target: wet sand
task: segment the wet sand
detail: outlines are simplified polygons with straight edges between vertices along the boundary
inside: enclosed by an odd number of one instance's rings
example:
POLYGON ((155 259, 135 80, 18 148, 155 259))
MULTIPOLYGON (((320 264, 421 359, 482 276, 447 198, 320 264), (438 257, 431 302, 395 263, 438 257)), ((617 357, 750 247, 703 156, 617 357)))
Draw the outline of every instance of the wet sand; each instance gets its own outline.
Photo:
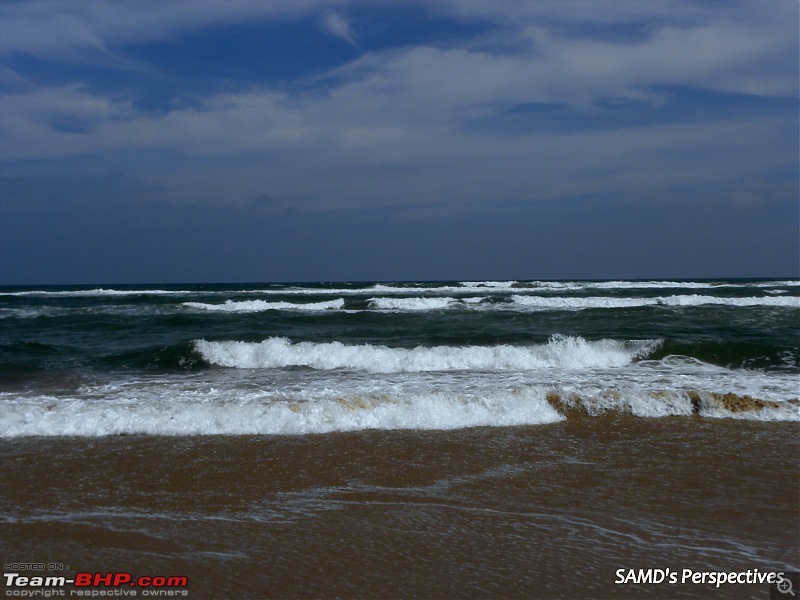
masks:
POLYGON ((598 418, 576 418, 550 425, 441 431, 371 431, 301 436, 25 438, 3 440, 0 546, 4 562, 55 562, 69 564, 69 571, 127 571, 137 575, 188 576, 191 598, 392 598, 769 597, 767 585, 616 585, 616 570, 650 568, 703 571, 798 570, 800 563, 800 424, 683 417, 650 419, 616 415, 598 418))

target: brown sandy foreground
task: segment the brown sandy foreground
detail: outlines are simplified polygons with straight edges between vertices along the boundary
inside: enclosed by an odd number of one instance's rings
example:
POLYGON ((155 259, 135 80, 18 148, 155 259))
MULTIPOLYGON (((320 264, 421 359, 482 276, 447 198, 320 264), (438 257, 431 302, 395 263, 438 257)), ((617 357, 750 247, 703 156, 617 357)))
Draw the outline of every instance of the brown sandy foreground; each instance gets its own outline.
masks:
MULTIPOLYGON (((4 563, 55 563, 55 569, 16 571, 28 576, 118 572, 141 576, 187 577, 186 588, 95 587, 122 597, 160 591, 200 598, 585 598, 623 597, 770 598, 768 584, 669 584, 617 584, 619 570, 658 569, 674 572, 757 572, 799 570, 800 564, 800 424, 692 417, 649 419, 616 414, 597 418, 577 418, 550 425, 444 431, 372 431, 303 436, 28 438, 2 440, 0 546, 4 563)), ((22 588, 4 588, 4 596, 20 596, 22 588)), ((66 598, 77 588, 67 585, 66 598)))

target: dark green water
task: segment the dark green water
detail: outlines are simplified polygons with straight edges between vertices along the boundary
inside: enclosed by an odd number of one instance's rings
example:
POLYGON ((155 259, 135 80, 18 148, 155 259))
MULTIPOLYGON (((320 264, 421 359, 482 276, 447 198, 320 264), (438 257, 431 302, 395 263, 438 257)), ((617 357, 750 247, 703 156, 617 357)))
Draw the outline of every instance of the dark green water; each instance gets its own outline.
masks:
MULTIPOLYGON (((17 289, 0 290, 0 434, 7 436, 137 433, 170 434, 303 433, 370 428, 453 428, 472 425, 534 424, 559 418, 545 400, 548 393, 569 396, 592 414, 613 410, 651 417, 698 413, 696 393, 702 395, 701 414, 730 417, 712 394, 746 396, 771 403, 797 399, 800 368, 800 288, 797 281, 731 281, 685 282, 477 282, 337 284, 17 289)), ((749 419, 797 419, 796 407, 768 408, 737 415, 749 419)))
POLYGON ((769 598, 769 585, 617 584, 618 569, 779 572, 800 569, 800 281, 686 281, 680 282, 474 282, 0 289, 0 552, 6 562, 57 562, 41 574, 123 571, 138 576, 187 576, 190 598, 595 598, 618 597, 769 598))

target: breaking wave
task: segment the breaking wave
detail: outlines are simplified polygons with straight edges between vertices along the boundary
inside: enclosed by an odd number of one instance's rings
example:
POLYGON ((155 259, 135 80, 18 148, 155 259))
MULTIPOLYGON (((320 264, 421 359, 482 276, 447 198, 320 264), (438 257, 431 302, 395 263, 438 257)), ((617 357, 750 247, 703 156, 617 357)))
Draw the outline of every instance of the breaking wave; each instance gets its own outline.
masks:
POLYGON ((262 394, 243 394, 240 390, 236 397, 220 401, 218 392, 213 399, 196 396, 182 398, 179 393, 168 402, 158 397, 116 402, 77 399, 55 403, 52 398, 40 397, 5 403, 0 408, 0 437, 39 436, 102 436, 124 434, 181 435, 231 434, 235 435, 254 434, 294 435, 372 429, 392 430, 397 429, 444 430, 481 426, 508 426, 552 423, 565 418, 544 401, 542 391, 531 389, 495 393, 489 398, 442 392, 399 395, 375 393, 308 398, 302 397, 266 397, 262 394))
POLYGON ((800 308, 800 297, 719 297, 703 295, 679 295, 649 298, 581 297, 550 297, 523 295, 511 295, 512 302, 521 306, 548 309, 624 308, 650 306, 667 306, 682 307, 712 305, 724 305, 738 307, 758 306, 800 308))
POLYGON ((186 302, 182 305, 192 308, 202 310, 220 312, 259 312, 271 310, 319 311, 341 309, 344 307, 344 299, 339 299, 321 302, 303 303, 281 302, 269 302, 261 300, 239 301, 228 300, 223 304, 212 304, 196 302, 186 302))
POLYGON ((336 393, 329 389, 291 393, 257 391, 252 388, 224 388, 169 384, 149 385, 140 382, 129 385, 97 386, 71 398, 44 396, 7 398, 8 394, 0 394, 0 437, 41 436, 75 436, 92 437, 127 434, 172 435, 297 435, 366 430, 447 430, 481 426, 497 427, 550 424, 568 419, 597 418, 612 415, 627 415, 646 418, 677 417, 727 418, 766 421, 800 421, 800 410, 796 401, 776 402, 739 395, 691 391, 655 391, 632 393, 613 389, 581 392, 537 386, 522 386, 478 392, 444 390, 336 393))
POLYGON ((245 369, 281 368, 299 366, 325 370, 340 369, 354 369, 377 373, 395 373, 474 370, 480 371, 545 369, 550 368, 573 369, 622 367, 658 348, 659 340, 629 341, 604 340, 588 341, 580 337, 555 335, 545 345, 513 346, 509 345, 456 347, 450 346, 395 348, 368 344, 358 345, 346 345, 339 342, 318 343, 310 342, 293 342, 286 338, 275 337, 256 343, 237 341, 195 341, 195 349, 206 362, 218 366, 245 369))
POLYGON ((593 394, 565 393, 551 391, 547 393, 546 399, 559 413, 568 418, 579 418, 583 416, 595 417, 611 414, 628 414, 639 417, 696 416, 715 418, 732 418, 768 421, 800 421, 800 407, 797 400, 783 401, 771 401, 734 393, 700 392, 695 390, 677 391, 653 390, 631 394, 618 390, 604 390, 593 394))
POLYGON ((413 297, 409 298, 371 298, 369 301, 370 308, 378 310, 419 311, 424 311, 442 309, 451 307, 461 303, 457 299, 450 297, 413 297))
POLYGON ((123 296, 143 296, 152 295, 156 296, 187 295, 196 294, 196 291, 182 290, 144 289, 125 290, 97 288, 89 290, 31 290, 11 292, 0 292, 0 296, 37 297, 90 297, 123 296))
POLYGON ((800 280, 748 281, 737 282, 687 281, 509 281, 420 282, 361 284, 315 285, 290 284, 248 285, 224 289, 217 286, 205 286, 194 289, 125 289, 105 288, 83 289, 27 289, 17 290, 7 288, 0 292, 0 297, 50 297, 57 298, 151 296, 212 295, 225 294, 233 290, 242 293, 265 295, 330 295, 343 296, 383 294, 388 295, 432 295, 474 293, 505 294, 531 292, 553 293, 562 292, 581 292, 589 290, 618 291, 635 290, 698 290, 759 288, 768 293, 777 293, 770 288, 800 287, 800 280))

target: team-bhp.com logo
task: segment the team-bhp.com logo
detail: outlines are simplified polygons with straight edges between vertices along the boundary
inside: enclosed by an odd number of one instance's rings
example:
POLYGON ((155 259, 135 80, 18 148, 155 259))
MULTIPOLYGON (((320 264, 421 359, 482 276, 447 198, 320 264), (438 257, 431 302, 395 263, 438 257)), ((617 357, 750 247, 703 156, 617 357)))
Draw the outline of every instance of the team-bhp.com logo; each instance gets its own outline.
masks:
POLYGON ((33 576, 16 573, 3 573, 7 596, 32 597, 45 595, 41 593, 47 588, 54 592, 61 592, 52 595, 62 596, 66 595, 64 588, 68 586, 75 586, 69 592, 69 596, 101 596, 114 595, 137 596, 137 589, 142 596, 188 596, 187 586, 189 579, 185 576, 144 576, 134 577, 130 572, 77 572, 74 577, 68 578, 64 576, 33 576), (112 589, 118 592, 111 593, 112 589), (33 590, 39 590, 38 594, 33 590))

